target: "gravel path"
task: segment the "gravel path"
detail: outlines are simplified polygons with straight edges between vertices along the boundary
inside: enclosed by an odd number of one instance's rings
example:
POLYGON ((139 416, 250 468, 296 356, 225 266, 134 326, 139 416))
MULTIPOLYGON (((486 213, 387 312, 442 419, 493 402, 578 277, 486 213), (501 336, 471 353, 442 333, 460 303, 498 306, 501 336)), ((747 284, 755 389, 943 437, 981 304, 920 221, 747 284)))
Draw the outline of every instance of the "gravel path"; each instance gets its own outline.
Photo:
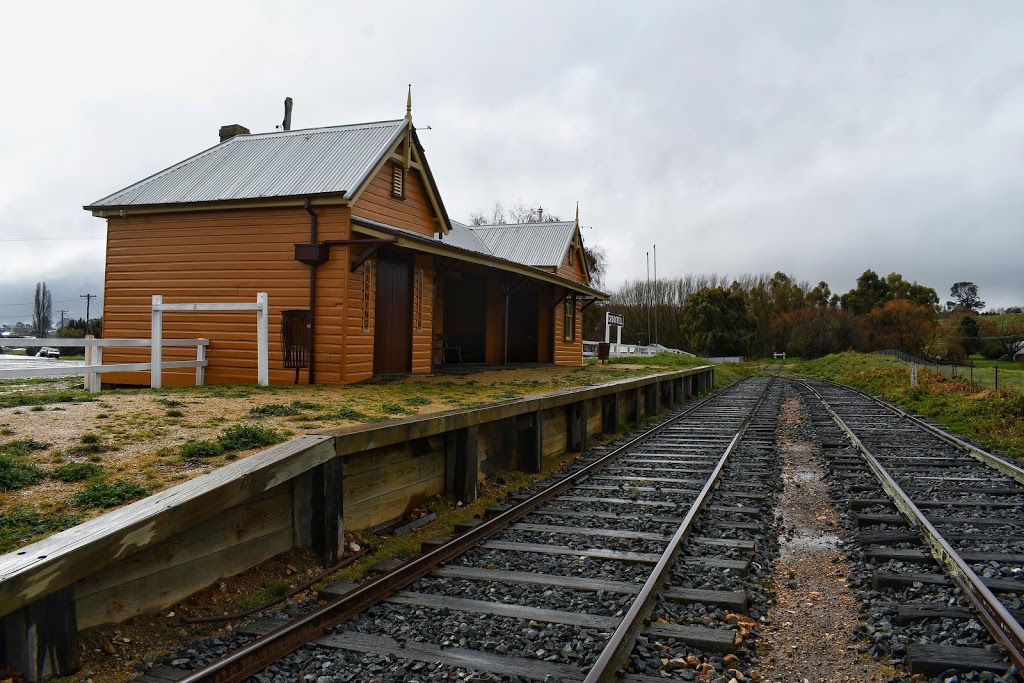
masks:
POLYGON ((780 417, 780 440, 784 487, 780 508, 781 526, 780 536, 781 554, 775 565, 776 604, 768 611, 772 624, 761 645, 771 653, 762 665, 761 673, 766 681, 827 681, 831 683, 852 683, 888 680, 880 664, 859 654, 857 639, 851 626, 859 623, 858 606, 846 582, 847 566, 841 546, 836 511, 830 500, 813 435, 809 433, 798 399, 792 394, 784 403, 780 417))

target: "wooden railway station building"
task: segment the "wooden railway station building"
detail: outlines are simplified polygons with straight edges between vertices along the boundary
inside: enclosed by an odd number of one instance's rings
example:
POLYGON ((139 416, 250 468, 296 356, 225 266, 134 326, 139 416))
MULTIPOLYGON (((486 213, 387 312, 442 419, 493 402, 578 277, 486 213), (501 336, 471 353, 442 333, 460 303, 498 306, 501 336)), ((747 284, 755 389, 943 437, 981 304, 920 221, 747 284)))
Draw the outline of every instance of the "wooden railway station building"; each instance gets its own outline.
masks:
MULTIPOLYGON (((239 125, 221 128, 221 143, 83 208, 108 222, 104 300, 104 337, 149 338, 152 295, 161 294, 167 303, 253 301, 257 292, 267 292, 270 304, 270 383, 344 384, 395 373, 429 373, 445 362, 582 364, 582 307, 606 296, 591 286, 578 221, 469 227, 450 220, 413 125, 410 105, 403 120, 253 134, 239 125)), ((209 338, 207 383, 250 383, 256 380, 256 324, 251 314, 237 312, 168 315, 164 320, 164 338, 209 338)), ((121 384, 148 384, 147 373, 107 373, 103 381, 121 384)), ((107 362, 145 362, 138 349, 108 349, 107 362)), ((165 371, 165 384, 189 384, 195 380, 190 371, 165 371)), ((167 360, 188 359, 167 348, 167 360)))

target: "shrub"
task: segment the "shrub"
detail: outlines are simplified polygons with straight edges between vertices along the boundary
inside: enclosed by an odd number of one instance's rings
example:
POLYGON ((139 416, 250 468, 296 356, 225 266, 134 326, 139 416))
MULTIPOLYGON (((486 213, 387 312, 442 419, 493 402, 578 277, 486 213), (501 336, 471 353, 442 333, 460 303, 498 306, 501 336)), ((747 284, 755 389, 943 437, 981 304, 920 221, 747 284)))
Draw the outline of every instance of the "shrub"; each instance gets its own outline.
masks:
POLYGON ((183 444, 180 449, 180 454, 186 458, 201 458, 218 456, 224 453, 225 449, 218 441, 210 440, 200 440, 190 439, 183 444))
POLYGON ((100 475, 104 470, 103 466, 95 463, 71 463, 60 466, 51 473, 51 477, 66 482, 74 482, 94 478, 100 475))
POLYGON ((98 507, 105 508, 117 506, 132 500, 149 495, 150 491, 130 481, 118 479, 112 484, 104 482, 96 482, 88 485, 71 499, 74 504, 81 507, 98 507))
POLYGON ((0 491, 13 491, 37 483, 43 479, 43 471, 37 466, 22 462, 6 455, 0 455, 0 491))
POLYGON ((220 445, 226 450, 244 450, 279 443, 284 437, 276 430, 255 425, 236 425, 224 430, 218 438, 220 445))

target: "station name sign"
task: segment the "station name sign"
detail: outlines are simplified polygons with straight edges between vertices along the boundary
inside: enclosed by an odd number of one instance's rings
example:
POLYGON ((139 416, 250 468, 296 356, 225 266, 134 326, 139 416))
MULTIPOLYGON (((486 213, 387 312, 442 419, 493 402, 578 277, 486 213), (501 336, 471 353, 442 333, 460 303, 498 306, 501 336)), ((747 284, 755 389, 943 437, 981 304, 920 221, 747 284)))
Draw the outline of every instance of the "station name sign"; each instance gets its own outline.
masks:
POLYGON ((624 326, 624 316, 620 314, 608 312, 606 315, 606 325, 613 325, 624 326))

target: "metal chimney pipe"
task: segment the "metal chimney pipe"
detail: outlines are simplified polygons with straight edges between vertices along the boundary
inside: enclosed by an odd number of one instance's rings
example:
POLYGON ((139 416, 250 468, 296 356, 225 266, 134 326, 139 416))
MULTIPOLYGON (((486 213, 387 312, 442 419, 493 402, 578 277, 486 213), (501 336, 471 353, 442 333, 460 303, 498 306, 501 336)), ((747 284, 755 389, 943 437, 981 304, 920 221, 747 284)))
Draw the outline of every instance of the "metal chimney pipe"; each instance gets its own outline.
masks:
POLYGON ((291 118, 293 101, 291 97, 286 97, 284 101, 284 118, 282 124, 283 131, 289 131, 291 128, 291 118))

